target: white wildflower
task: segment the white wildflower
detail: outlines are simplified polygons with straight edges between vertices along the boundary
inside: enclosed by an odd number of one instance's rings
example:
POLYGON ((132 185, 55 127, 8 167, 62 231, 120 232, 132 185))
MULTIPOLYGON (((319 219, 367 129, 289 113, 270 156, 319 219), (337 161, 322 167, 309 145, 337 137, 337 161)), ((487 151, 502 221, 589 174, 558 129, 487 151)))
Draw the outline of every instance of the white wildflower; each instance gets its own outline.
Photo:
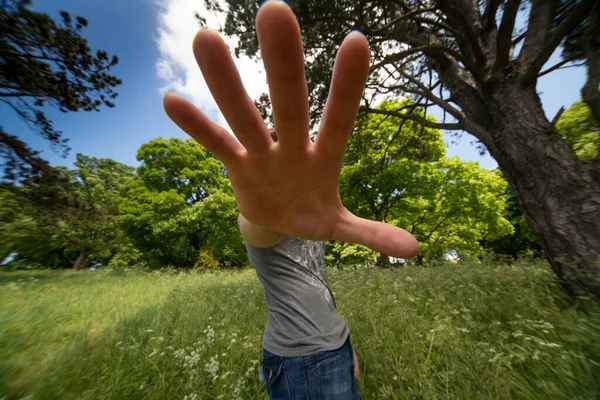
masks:
POLYGON ((215 333, 212 327, 210 325, 203 331, 209 341, 214 341, 215 337, 215 333))
POLYGON ((218 377, 219 366, 218 355, 215 356, 210 358, 209 362, 205 364, 205 370, 212 376, 213 380, 217 379, 218 377))

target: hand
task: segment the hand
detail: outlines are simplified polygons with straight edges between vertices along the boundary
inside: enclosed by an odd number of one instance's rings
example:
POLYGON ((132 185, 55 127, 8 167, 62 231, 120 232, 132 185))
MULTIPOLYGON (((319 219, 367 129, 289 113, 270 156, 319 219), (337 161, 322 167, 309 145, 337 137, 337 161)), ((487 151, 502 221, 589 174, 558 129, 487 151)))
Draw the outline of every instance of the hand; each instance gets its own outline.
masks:
POLYGON ((353 357, 354 371, 354 375, 355 379, 358 378, 359 374, 359 365, 357 356, 355 352, 353 352, 353 357))
POLYGON ((201 30, 196 36, 193 44, 194 54, 212 95, 239 142, 224 129, 211 121, 193 105, 177 95, 170 93, 164 97, 165 111, 175 123, 223 162, 231 181, 235 197, 241 213, 248 221, 275 231, 310 240, 337 240, 362 244, 378 252, 395 257, 410 258, 417 254, 418 246, 416 240, 406 231, 393 226, 356 217, 343 207, 338 190, 339 180, 345 149, 356 115, 369 70, 369 46, 364 36, 357 32, 350 33, 341 45, 336 58, 331 87, 315 144, 309 141, 308 93, 304 69, 303 48, 298 24, 291 10, 285 3, 272 1, 262 5, 256 19, 257 33, 268 80, 274 115, 274 122, 279 141, 274 143, 254 104, 245 91, 227 46, 217 33, 209 30, 201 30))

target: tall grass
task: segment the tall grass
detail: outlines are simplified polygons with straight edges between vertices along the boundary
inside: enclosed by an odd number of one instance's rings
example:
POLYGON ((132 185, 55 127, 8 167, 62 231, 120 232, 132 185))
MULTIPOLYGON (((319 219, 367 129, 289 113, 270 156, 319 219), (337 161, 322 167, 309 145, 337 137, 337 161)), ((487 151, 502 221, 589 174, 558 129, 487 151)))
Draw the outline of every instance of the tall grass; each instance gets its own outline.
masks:
MULTIPOLYGON (((258 380, 257 369, 260 362, 262 334, 267 316, 262 289, 252 269, 242 271, 195 273, 129 273, 122 275, 102 271, 77 273, 51 272, 17 272, 0 274, 0 398, 71 399, 267 399, 264 387, 258 380)), ((546 264, 529 262, 511 266, 469 265, 379 270, 328 271, 339 309, 348 322, 361 368, 359 384, 364 399, 600 399, 600 305, 584 298, 574 303, 565 298, 546 264)))

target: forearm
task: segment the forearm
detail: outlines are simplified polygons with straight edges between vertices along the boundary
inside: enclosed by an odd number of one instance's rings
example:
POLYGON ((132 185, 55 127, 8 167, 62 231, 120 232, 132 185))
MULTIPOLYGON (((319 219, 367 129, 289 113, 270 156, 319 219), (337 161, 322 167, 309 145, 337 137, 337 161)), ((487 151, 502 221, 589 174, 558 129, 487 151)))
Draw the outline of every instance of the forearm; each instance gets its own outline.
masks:
POLYGON ((283 234, 253 223, 249 221, 240 214, 238 217, 238 225, 242 236, 247 243, 255 247, 264 248, 273 246, 278 243, 280 239, 284 236, 283 234))

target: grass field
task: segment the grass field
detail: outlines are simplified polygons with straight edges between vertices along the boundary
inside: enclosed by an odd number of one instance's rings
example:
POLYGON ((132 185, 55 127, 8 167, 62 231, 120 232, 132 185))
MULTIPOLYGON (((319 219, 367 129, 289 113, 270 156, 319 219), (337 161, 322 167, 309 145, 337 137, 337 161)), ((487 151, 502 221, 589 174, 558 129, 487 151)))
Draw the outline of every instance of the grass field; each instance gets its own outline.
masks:
MULTIPOLYGON (((267 315, 261 287, 252 269, 231 272, 179 273, 54 272, 50 271, 0 273, 0 398, 62 399, 266 399, 266 392, 256 373, 261 358, 261 338, 267 315)), ((546 264, 529 262, 513 266, 462 265, 427 268, 332 270, 328 272, 339 310, 348 322, 361 367, 359 385, 363 399, 600 399, 600 305, 585 299, 571 305, 557 286, 546 264)))

